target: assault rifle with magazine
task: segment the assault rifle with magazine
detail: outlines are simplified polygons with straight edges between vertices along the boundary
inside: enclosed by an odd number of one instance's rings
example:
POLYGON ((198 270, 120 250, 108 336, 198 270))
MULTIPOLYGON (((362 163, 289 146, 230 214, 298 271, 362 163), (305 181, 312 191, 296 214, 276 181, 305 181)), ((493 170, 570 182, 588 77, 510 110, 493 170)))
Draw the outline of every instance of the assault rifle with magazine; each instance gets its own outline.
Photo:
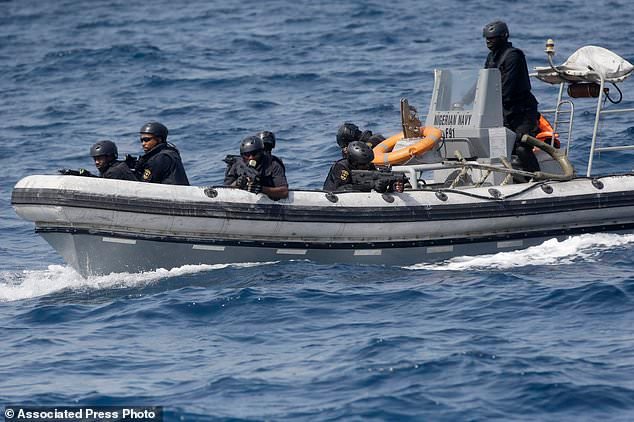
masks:
POLYGON ((238 178, 235 185, 240 189, 246 190, 252 193, 260 193, 262 190, 261 179, 259 171, 255 168, 258 163, 254 160, 250 160, 247 164, 241 159, 235 161, 237 168, 238 178))
POLYGON ((367 192, 374 190, 380 193, 390 192, 394 191, 401 192, 408 181, 407 177, 404 173, 398 172, 394 172, 388 169, 379 169, 375 170, 351 170, 351 189, 367 192))

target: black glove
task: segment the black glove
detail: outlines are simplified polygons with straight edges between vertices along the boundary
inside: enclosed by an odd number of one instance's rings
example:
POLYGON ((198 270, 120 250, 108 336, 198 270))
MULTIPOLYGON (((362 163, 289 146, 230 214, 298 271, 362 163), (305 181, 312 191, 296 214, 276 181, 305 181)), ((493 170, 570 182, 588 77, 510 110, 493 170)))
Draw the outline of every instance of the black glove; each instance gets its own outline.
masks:
POLYGON ((237 188, 245 190, 247 187, 249 181, 247 177, 243 175, 238 177, 235 185, 237 188))
POLYGON ((145 169, 145 166, 147 162, 147 158, 143 157, 139 157, 135 162, 134 171, 138 176, 140 178, 142 177, 145 169))
POLYGON ((125 160, 124 160, 126 164, 130 169, 134 169, 137 163, 137 158, 129 154, 128 153, 125 157, 125 160))
POLYGON ((262 190, 262 188, 260 184, 254 181, 249 181, 249 183, 247 185, 247 191, 248 191, 255 194, 259 194, 262 190))
POLYGON ((239 155, 226 155, 224 159, 221 161, 223 161, 228 165, 226 166, 231 167, 237 160, 241 158, 241 156, 239 155))
POLYGON ((378 180, 375 182, 374 189, 374 190, 380 193, 382 193, 386 192, 389 185, 389 181, 387 180, 378 180))
POLYGON ((78 172, 79 177, 80 176, 91 177, 95 177, 91 172, 85 169, 81 168, 80 168, 78 172))

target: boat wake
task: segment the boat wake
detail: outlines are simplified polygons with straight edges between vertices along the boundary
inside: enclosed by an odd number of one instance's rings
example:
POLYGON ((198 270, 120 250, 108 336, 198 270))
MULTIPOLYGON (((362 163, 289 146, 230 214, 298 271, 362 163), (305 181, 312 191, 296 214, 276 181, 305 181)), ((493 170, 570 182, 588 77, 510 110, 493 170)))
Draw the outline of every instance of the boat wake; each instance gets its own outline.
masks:
MULTIPOLYGON (((34 298, 66 290, 92 290, 143 287, 166 279, 228 268, 243 268, 271 264, 268 262, 254 263, 202 265, 187 265, 169 270, 163 269, 140 273, 113 273, 108 275, 83 278, 69 266, 50 265, 47 270, 27 270, 20 272, 0 272, 0 302, 6 302, 34 298)), ((614 248, 634 243, 634 234, 622 235, 601 233, 574 236, 562 241, 551 239, 539 245, 522 250, 497 253, 489 255, 456 257, 440 263, 411 265, 403 269, 414 270, 451 271, 505 269, 529 266, 565 265, 581 261, 591 262, 597 260, 601 254, 614 248)))
POLYGON ((0 302, 6 302, 34 298, 65 290, 108 289, 141 287, 155 283, 161 280, 210 271, 223 269, 228 267, 239 268, 266 265, 271 263, 239 263, 241 264, 187 265, 169 270, 163 269, 140 273, 114 273, 107 275, 84 278, 69 266, 50 265, 47 270, 27 270, 20 272, 0 272, 0 302))
POLYGON ((449 271, 491 269, 506 269, 527 266, 565 265, 580 261, 594 261, 601 253, 616 247, 634 243, 634 234, 618 235, 620 234, 599 233, 601 234, 587 234, 569 237, 565 240, 550 239, 539 245, 520 250, 487 255, 456 257, 441 263, 427 264, 418 264, 404 268, 414 270, 441 270, 449 271))

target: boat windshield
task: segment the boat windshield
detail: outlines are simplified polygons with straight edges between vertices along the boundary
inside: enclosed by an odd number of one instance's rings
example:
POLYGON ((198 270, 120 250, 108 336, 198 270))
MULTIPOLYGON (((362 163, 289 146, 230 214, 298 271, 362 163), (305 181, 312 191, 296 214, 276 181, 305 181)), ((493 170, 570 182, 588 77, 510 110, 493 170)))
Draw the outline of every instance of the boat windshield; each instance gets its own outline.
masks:
POLYGON ((453 70, 443 69, 439 88, 442 92, 441 95, 442 101, 439 101, 437 111, 443 111, 460 110, 469 111, 473 109, 477 81, 478 79, 478 71, 470 70, 453 70))

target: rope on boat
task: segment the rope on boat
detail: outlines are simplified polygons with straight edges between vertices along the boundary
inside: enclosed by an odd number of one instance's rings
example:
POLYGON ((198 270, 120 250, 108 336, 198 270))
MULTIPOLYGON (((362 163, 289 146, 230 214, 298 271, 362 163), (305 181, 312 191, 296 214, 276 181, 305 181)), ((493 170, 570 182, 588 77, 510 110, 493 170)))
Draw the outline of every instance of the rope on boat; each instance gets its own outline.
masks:
POLYGON ((529 191, 537 188, 547 184, 548 180, 535 183, 531 184, 520 190, 512 194, 504 196, 487 196, 476 194, 461 190, 447 189, 435 189, 431 191, 437 192, 446 193, 452 193, 470 197, 478 199, 499 201, 515 197, 516 196, 521 195, 529 191))
POLYGON ((575 176, 574 169, 567 156, 548 144, 533 137, 525 134, 520 141, 532 147, 536 147, 542 150, 552 157, 560 166, 563 174, 548 173, 540 171, 534 172, 529 172, 521 170, 513 169, 508 160, 502 160, 504 167, 499 167, 485 164, 475 163, 468 163, 463 160, 456 162, 443 162, 445 166, 462 168, 463 172, 469 169, 483 169, 489 172, 494 171, 508 174, 503 183, 507 184, 513 175, 519 175, 527 177, 535 181, 540 181, 542 182, 532 184, 510 195, 496 195, 486 196, 453 189, 454 185, 447 189, 434 189, 435 192, 447 193, 449 192, 480 199, 497 201, 511 198, 546 184, 547 181, 567 181, 572 180, 575 176))

